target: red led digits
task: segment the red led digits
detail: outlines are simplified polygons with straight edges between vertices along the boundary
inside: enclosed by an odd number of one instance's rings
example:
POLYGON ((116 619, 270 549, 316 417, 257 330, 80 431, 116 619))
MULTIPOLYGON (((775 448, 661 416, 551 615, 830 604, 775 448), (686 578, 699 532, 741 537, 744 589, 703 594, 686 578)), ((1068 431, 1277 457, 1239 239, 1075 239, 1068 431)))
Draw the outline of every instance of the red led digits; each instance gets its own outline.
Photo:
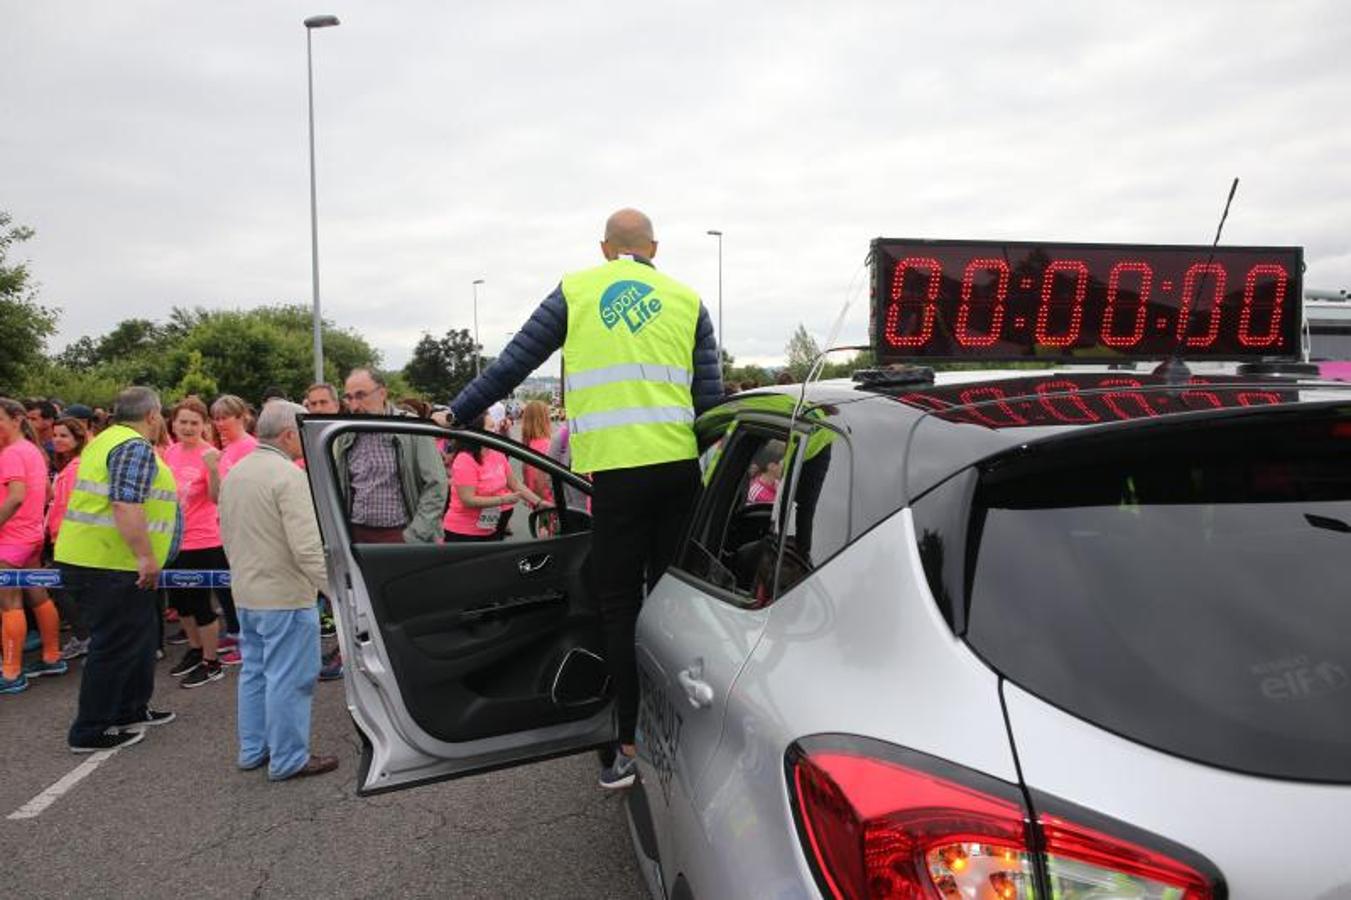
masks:
POLYGON ((1281 316, 1288 280, 1288 274, 1283 266, 1276 264, 1259 264, 1252 267, 1247 274, 1237 337, 1242 347, 1263 348, 1281 344, 1281 316), (1268 330, 1265 335, 1254 336, 1251 332, 1253 310, 1255 305, 1259 279, 1274 276, 1274 298, 1269 308, 1268 330))
POLYGON ((1177 338, 1188 347, 1204 348, 1212 345, 1218 337, 1221 325, 1221 308, 1227 276, 1224 266, 1217 263, 1196 263, 1189 267, 1184 278, 1183 290, 1177 323, 1177 338), (1198 287, 1212 286, 1209 326, 1205 334, 1187 336, 1190 317, 1198 298, 1194 296, 1198 287))
POLYGON ((964 347, 989 347, 996 343, 1001 334, 1005 313, 1005 303, 1009 287, 1010 275, 1008 264, 1002 258, 978 258, 970 261, 965 268, 962 282, 961 297, 954 333, 957 343, 964 347), (985 334, 971 334, 970 329, 970 320, 975 277, 980 271, 995 271, 996 283, 993 298, 989 300, 990 314, 989 324, 985 334))
POLYGON ((1036 390, 1045 411, 1055 420, 1069 424, 1080 424, 1100 421, 1100 417, 1090 409, 1088 405, 1080 395, 1078 384, 1068 379, 1060 379, 1039 383, 1036 390), (1055 406, 1058 401, 1078 410, 1079 416, 1071 415, 1055 406))
POLYGON ((1035 334, 1038 344, 1053 347, 1069 347, 1079 339, 1083 314, 1083 304, 1089 280, 1088 269, 1084 262, 1077 260, 1058 260, 1047 265, 1043 278, 1040 307, 1038 313, 1035 334), (1069 305, 1070 320, 1068 329, 1065 334, 1056 336, 1049 334, 1049 324, 1052 308, 1052 296, 1056 274, 1061 272, 1073 273, 1076 279, 1073 299, 1069 305))
MULTIPOLYGON (((1102 395, 1102 401, 1120 421, 1130 420, 1140 418, 1157 416, 1156 412, 1150 405, 1146 396, 1138 392, 1122 392, 1110 391, 1102 395), (1138 412, 1131 412, 1119 405, 1118 400, 1132 402, 1137 408, 1138 412)), ((1115 387, 1141 388, 1141 383, 1138 379, 1124 378, 1109 378, 1101 381, 1100 386, 1104 388, 1115 387)))
POLYGON ((1273 405, 1280 404, 1282 400, 1279 394, 1266 391, 1245 391, 1237 393, 1237 401, 1242 406, 1267 405, 1273 405))
POLYGON ((963 390, 959 395, 959 400, 963 405, 973 407, 963 411, 971 418, 990 427, 999 428, 1014 425, 1028 425, 1027 420, 1014 411, 1007 401, 1007 396, 1003 390, 992 386, 985 386, 963 390), (1003 422, 986 415, 976 404, 984 405, 991 402, 998 410, 1006 415, 1007 419, 1003 422))
POLYGON ((892 280, 891 300, 887 309, 884 334, 885 341, 892 347, 922 347, 928 343, 933 335, 936 310, 936 301, 941 283, 941 264, 931 257, 908 257, 898 262, 892 280), (918 302, 923 304, 918 334, 899 334, 899 329, 903 304, 907 302, 902 296, 904 275, 909 268, 928 270, 928 283, 924 298, 918 302))
POLYGON ((1125 349, 1135 346, 1143 338, 1146 326, 1147 308, 1153 277, 1152 266, 1142 261, 1122 261, 1115 264, 1110 271, 1107 294, 1100 335, 1102 343, 1110 347, 1125 349), (1120 291, 1120 281, 1123 273, 1134 273, 1140 275, 1140 287, 1132 332, 1128 335, 1116 335, 1115 330, 1115 318, 1120 291))

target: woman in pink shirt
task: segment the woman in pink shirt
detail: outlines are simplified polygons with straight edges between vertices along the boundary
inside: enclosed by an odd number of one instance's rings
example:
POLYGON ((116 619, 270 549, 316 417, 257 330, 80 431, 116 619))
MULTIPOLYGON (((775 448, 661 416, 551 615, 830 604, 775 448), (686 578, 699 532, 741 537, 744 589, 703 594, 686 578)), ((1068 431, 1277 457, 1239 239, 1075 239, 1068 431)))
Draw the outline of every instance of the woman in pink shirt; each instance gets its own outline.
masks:
MULTIPOLYGON (((218 453, 207 440, 208 414, 206 406, 196 397, 188 397, 176 407, 173 414, 173 431, 178 440, 163 454, 175 478, 184 527, 180 549, 172 568, 183 570, 227 570, 228 564, 222 546, 216 503, 212 499, 212 487, 218 476, 205 460, 208 455, 218 453)), ((179 684, 186 688, 198 687, 223 678, 222 660, 218 651, 220 626, 211 601, 212 589, 186 588, 170 589, 170 601, 177 611, 189 646, 182 659, 170 669, 170 675, 184 679, 179 684)), ((222 608, 233 609, 232 597, 228 590, 220 589, 222 608)))
MULTIPOLYGON (((17 569, 33 568, 39 565, 45 536, 43 517, 48 488, 47 458, 38 446, 23 405, 9 398, 0 398, 0 568, 17 569)), ((0 694, 21 692, 27 688, 29 677, 64 674, 68 666, 60 658, 59 634, 61 618, 47 593, 43 588, 0 588, 0 694), (32 612, 42 637, 42 660, 24 669, 22 657, 27 633, 27 623, 23 607, 26 602, 32 612)))
MULTIPOLYGON (((58 419, 53 427, 54 462, 60 465, 59 473, 53 483, 52 500, 47 513, 47 533, 53 547, 58 536, 73 487, 77 478, 81 454, 88 440, 87 428, 81 420, 67 417, 58 419)), ((75 659, 88 653, 89 631, 83 621, 73 593, 67 589, 52 592, 61 618, 71 626, 73 633, 61 647, 62 660, 75 659)))
MULTIPOLYGON (((547 404, 536 400, 526 404, 522 414, 522 442, 542 456, 548 456, 551 441, 552 431, 547 404)), ((552 503, 552 484, 548 473, 536 467, 527 466, 525 470, 526 485, 539 496, 544 503, 552 503)))
POLYGON ((218 478, 212 485, 212 501, 218 501, 219 484, 226 478, 230 469, 241 459, 257 447, 257 439, 248 432, 249 407, 239 396, 226 394, 216 399, 211 406, 211 418, 221 450, 218 456, 213 456, 207 460, 208 467, 217 470, 218 478))
MULTIPOLYGON (((444 534, 446 542, 466 542, 500 540, 505 537, 507 521, 518 499, 523 499, 532 506, 539 506, 540 498, 520 481, 512 469, 508 458, 501 452, 484 447, 476 442, 456 442, 450 453, 450 503, 443 521, 444 534)), ((491 418, 484 416, 469 424, 467 430, 480 432, 491 431, 494 424, 491 418)))

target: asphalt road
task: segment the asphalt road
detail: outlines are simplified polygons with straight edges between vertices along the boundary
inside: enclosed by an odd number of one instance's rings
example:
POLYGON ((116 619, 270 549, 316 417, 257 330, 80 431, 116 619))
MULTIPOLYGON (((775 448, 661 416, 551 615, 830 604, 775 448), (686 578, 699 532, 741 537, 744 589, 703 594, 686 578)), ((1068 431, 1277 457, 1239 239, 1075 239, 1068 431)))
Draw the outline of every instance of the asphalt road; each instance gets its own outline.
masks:
POLYGON ((596 787, 597 762, 589 754, 366 799, 356 798, 357 739, 345 709, 342 681, 316 686, 312 749, 339 755, 342 768, 330 775, 274 785, 263 772, 241 773, 234 768, 234 676, 194 690, 182 690, 166 672, 183 648, 170 646, 152 706, 177 712, 177 721, 152 730, 144 741, 110 757, 34 819, 7 818, 91 758, 69 753, 64 738, 78 693, 79 665, 65 677, 36 679, 25 694, 0 697, 0 896, 31 898, 331 897, 335 898, 646 897, 631 851, 620 798, 596 787))

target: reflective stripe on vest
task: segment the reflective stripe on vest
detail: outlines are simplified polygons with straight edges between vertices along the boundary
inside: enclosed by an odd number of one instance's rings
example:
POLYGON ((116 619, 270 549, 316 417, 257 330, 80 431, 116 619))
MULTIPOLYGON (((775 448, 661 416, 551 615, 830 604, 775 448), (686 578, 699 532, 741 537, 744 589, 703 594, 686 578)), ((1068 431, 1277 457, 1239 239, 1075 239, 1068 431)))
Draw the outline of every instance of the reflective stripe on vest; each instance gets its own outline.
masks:
POLYGON ((700 308, 698 296, 689 288, 642 263, 621 258, 589 270, 564 276, 562 290, 568 311, 567 337, 563 348, 565 368, 565 405, 569 415, 572 466, 576 472, 593 472, 695 458, 692 360, 700 308))
MULTIPOLYGON (((139 433, 123 425, 113 425, 91 440, 81 455, 77 476, 57 541, 54 555, 58 562, 94 568, 128 571, 135 571, 138 567, 135 555, 118 530, 113 508, 108 460, 112 452, 130 441, 143 439, 139 433)), ((177 526, 178 506, 174 478, 167 464, 156 458, 156 467, 151 486, 143 504, 150 547, 161 566, 167 561, 177 526)))

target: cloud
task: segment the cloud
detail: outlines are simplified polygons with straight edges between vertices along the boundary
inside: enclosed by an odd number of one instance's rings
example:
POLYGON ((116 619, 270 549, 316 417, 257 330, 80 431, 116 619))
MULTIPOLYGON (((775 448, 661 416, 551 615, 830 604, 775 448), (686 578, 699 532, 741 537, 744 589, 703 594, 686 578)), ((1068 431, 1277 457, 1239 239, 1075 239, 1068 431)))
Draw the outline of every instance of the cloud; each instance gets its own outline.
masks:
MULTIPOLYGON (((1351 286, 1346 223, 1351 216, 1350 85, 1338 65, 1351 34, 1351 8, 1334 0, 1280 4, 1209 2, 1192 4, 686 3, 627 9, 604 3, 443 4, 426 1, 333 8, 344 24, 314 34, 323 310, 368 336, 397 366, 421 333, 471 325, 471 280, 483 277, 479 332, 494 353, 564 271, 593 264, 603 218, 618 205, 638 205, 654 215, 662 244, 658 262, 717 306, 716 244, 706 229, 724 230, 723 316, 728 349, 740 359, 774 361, 798 321, 823 338, 876 235, 1199 243, 1210 239, 1231 177, 1243 177, 1226 242, 1305 245, 1309 286, 1351 286)), ((145 2, 18 4, 7 10, 2 49, 11 73, 0 90, 7 127, 0 137, 0 204, 40 234, 27 248, 47 301, 65 308, 59 344, 132 315, 163 317, 174 304, 233 306, 310 300, 304 28, 310 5, 259 1, 209 5, 145 2)), ((866 294, 852 309, 845 339, 865 339, 866 294)))

